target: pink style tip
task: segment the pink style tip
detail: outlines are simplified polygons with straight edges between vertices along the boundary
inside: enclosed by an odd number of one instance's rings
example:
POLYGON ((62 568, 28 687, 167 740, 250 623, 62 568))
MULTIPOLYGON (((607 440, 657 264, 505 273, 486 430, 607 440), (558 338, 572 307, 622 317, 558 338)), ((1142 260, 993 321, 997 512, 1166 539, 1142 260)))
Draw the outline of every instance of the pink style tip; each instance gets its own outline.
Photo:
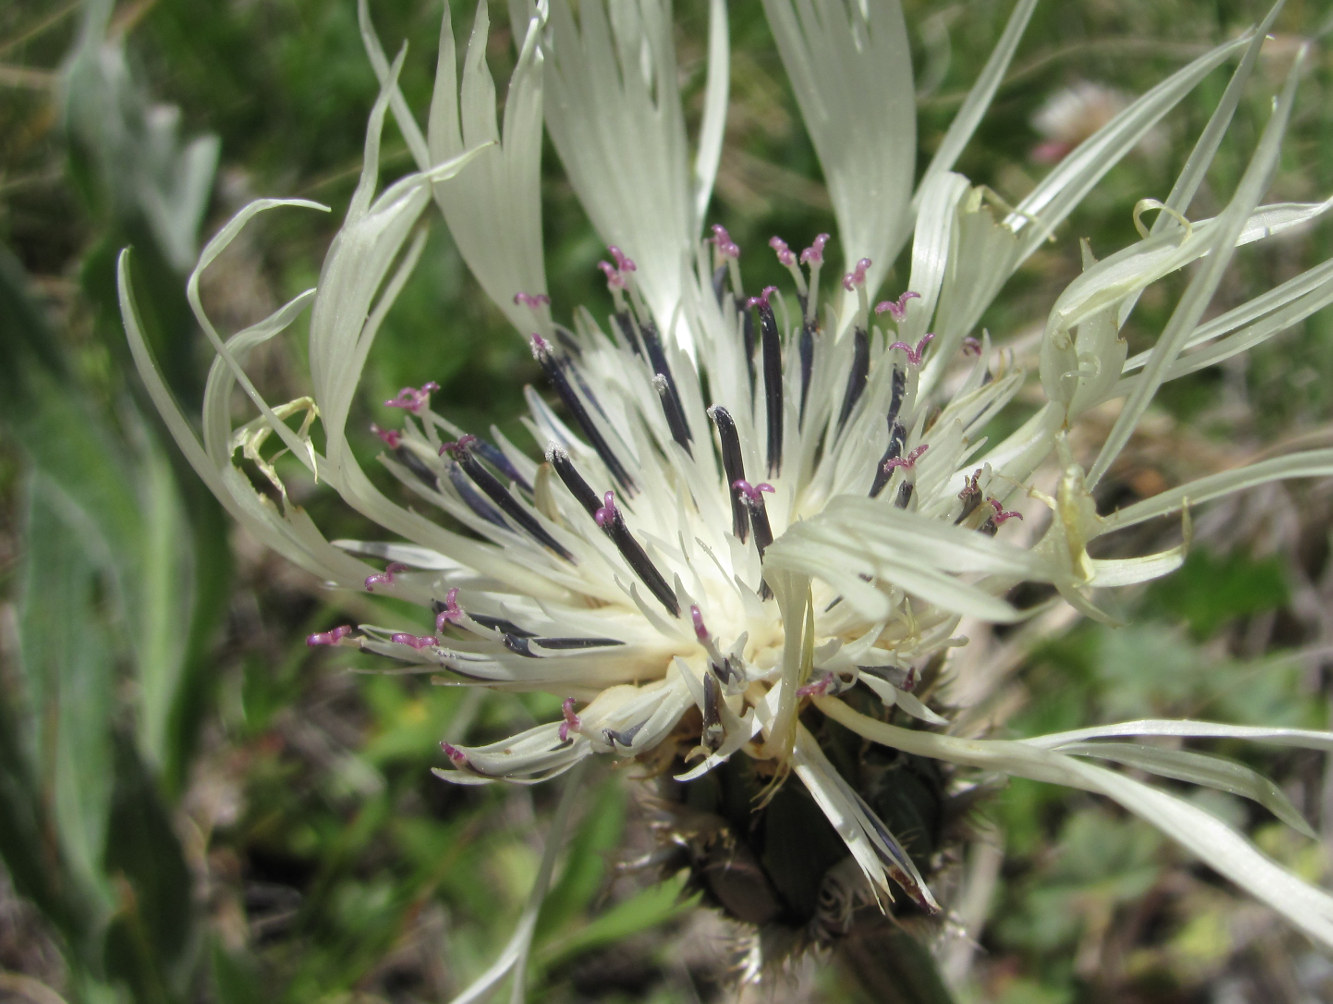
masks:
POLYGON ((433 635, 416 636, 409 633, 393 633, 390 638, 391 643, 406 645, 416 650, 420 650, 439 645, 439 639, 433 635))
POLYGON ((826 232, 817 235, 811 245, 802 251, 800 258, 800 264, 823 265, 823 254, 830 237, 826 232))
POLYGON ((598 526, 604 528, 611 524, 615 519, 619 512, 615 504, 613 491, 607 491, 603 498, 603 506, 597 509, 594 515, 594 519, 598 526))
POLYGON ((306 638, 306 644, 311 647, 331 645, 336 645, 353 632, 354 628, 349 625, 340 625, 328 631, 311 634, 306 638))
POLYGON ((376 585, 389 585, 393 583, 395 575, 407 570, 407 566, 403 564, 394 562, 389 564, 383 572, 371 574, 364 579, 364 586, 368 592, 373 592, 376 585))
POLYGON ((921 444, 913 449, 906 457, 891 458, 885 461, 882 469, 887 473, 895 469, 901 468, 909 470, 913 469, 916 461, 929 449, 928 444, 921 444))
POLYGON ((868 258, 862 258, 857 263, 853 271, 843 276, 842 282, 843 288, 849 292, 864 286, 866 279, 866 272, 873 262, 868 258))
POLYGON ((621 273, 637 271, 637 267, 635 262, 622 252, 620 248, 614 245, 608 245, 608 251, 616 261, 616 267, 621 273))
POLYGON ((709 633, 705 625, 703 617, 700 608, 696 605, 690 605, 690 611, 696 638, 701 642, 707 641, 709 637, 709 633))
POLYGON ((905 319, 907 302, 913 299, 920 299, 920 294, 913 291, 904 291, 896 301, 886 300, 876 305, 874 310, 877 315, 886 312, 890 314, 894 321, 899 323, 905 319))
POLYGON ((737 479, 732 484, 732 489, 741 494, 746 502, 752 505, 758 505, 762 503, 762 493, 774 493, 775 489, 773 485, 765 483, 752 484, 744 479, 737 479))
POLYGON ((758 296, 748 298, 746 302, 746 308, 753 309, 762 306, 769 307, 769 300, 772 295, 777 292, 777 286, 765 286, 758 296))
POLYGON ((934 333, 926 333, 918 342, 915 347, 901 341, 895 342, 888 346, 890 350, 897 348, 903 350, 907 357, 909 363, 914 366, 918 366, 922 363, 925 349, 934 337, 934 333))
POLYGON ((440 744, 442 750, 455 767, 465 767, 468 762, 466 755, 460 750, 448 742, 442 741, 440 744))
POLYGON ((575 699, 571 697, 564 700, 561 707, 563 720, 558 731, 561 743, 568 741, 571 732, 578 732, 581 727, 581 720, 574 710, 575 699))
POLYGON ((741 256, 739 246, 731 239, 727 230, 721 224, 713 224, 710 229, 713 235, 705 240, 709 243, 714 244, 721 258, 737 259, 741 256))
POLYGON ((985 501, 992 506, 995 511, 995 515, 991 518, 997 526, 1001 525, 1007 520, 1016 518, 1022 522, 1023 516, 1020 512, 1004 510, 1002 505, 996 498, 989 498, 985 501))
POLYGON ((447 453, 452 456, 460 452, 468 450, 478 441, 477 437, 472 434, 465 434, 455 441, 449 441, 442 444, 439 450, 439 455, 443 456, 447 453))
POLYGON ((834 678, 830 674, 815 682, 804 685, 798 688, 796 692, 797 696, 803 697, 808 696, 823 696, 827 693, 834 678))
POLYGON ((448 590, 445 599, 444 609, 437 614, 435 625, 436 632, 442 632, 447 625, 456 625, 464 615, 464 611, 457 605, 458 588, 454 587, 448 590))
POLYGON ((438 383, 429 380, 419 388, 405 387, 401 389, 396 397, 385 402, 385 406, 403 408, 415 414, 419 412, 421 407, 428 404, 431 393, 440 389, 438 383))

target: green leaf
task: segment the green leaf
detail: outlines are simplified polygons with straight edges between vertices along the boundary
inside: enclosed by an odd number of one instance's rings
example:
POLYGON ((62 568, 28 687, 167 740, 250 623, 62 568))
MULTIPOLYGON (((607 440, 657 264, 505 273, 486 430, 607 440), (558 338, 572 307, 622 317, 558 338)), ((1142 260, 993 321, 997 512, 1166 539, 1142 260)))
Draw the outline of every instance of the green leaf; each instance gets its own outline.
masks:
POLYGON ((698 900, 682 898, 683 879, 673 879, 649 887, 599 914, 589 923, 562 939, 547 943, 541 950, 540 961, 546 968, 553 968, 563 961, 583 953, 618 943, 636 933, 654 928, 695 908, 698 900))
POLYGON ((114 716, 115 659, 110 623, 112 599, 86 515, 52 480, 37 472, 28 478, 24 535, 28 543, 22 574, 19 609, 20 677, 29 726, 18 733, 41 794, 43 827, 50 826, 60 842, 57 857, 69 874, 63 877, 81 891, 82 908, 103 917, 112 902, 100 865, 113 777, 107 769, 111 756, 110 724, 114 716))
MULTIPOLYGON (((130 406, 117 415, 131 442, 117 436, 116 422, 95 409, 96 397, 78 384, 59 349, 60 342, 29 295, 27 281, 17 263, 0 248, 0 307, 15 321, 9 366, 0 367, 0 416, 33 468, 41 472, 48 497, 34 505, 59 509, 64 528, 45 526, 41 533, 64 536, 82 552, 87 574, 98 577, 106 633, 96 646, 105 663, 99 677, 112 681, 116 666, 128 664, 135 676, 138 738, 144 757, 180 788, 206 697, 212 692, 205 653, 220 618, 227 586, 227 547, 216 505, 191 478, 188 510, 160 439, 130 406)), ((64 625, 82 623, 76 611, 69 610, 64 625)))
POLYGON ((65 865, 63 850, 47 817, 48 800, 41 796, 29 749, 20 746, 20 722, 27 716, 12 702, 16 696, 0 688, 0 763, 6 765, 0 774, 0 856, 18 893, 33 902, 66 940, 74 954, 84 956, 99 912, 89 905, 97 900, 82 885, 70 881, 65 865))
POLYGON ((192 937, 191 876, 169 817, 146 764, 140 758, 133 742, 122 735, 113 736, 112 776, 115 784, 107 827, 103 867, 117 887, 119 903, 106 935, 105 962, 107 973, 128 983, 139 1002, 177 1000, 192 937))

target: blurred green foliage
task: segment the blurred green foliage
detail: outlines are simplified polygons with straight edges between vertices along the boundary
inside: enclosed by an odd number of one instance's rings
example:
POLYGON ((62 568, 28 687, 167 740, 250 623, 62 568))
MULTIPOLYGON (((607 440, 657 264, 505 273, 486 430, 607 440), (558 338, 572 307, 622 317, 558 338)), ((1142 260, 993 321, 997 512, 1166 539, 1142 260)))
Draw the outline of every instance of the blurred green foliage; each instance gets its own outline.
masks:
MULTIPOLYGON (((316 587, 232 536, 220 511, 171 447, 131 373, 116 306, 112 262, 121 247, 134 246, 137 290, 157 356, 188 412, 200 396, 207 355, 184 302, 183 283, 200 240, 252 196, 320 199, 334 213, 271 213, 205 292, 229 321, 244 322, 310 285, 360 169, 365 115, 376 93, 350 2, 80 4, 19 0, 0 7, 0 541, 6 607, 0 704, 0 858, 33 923, 0 928, 0 977, 25 976, 75 1002, 439 1000, 485 969, 508 938, 536 873, 555 792, 452 789, 429 776, 438 739, 556 714, 556 700, 489 699, 312 657, 301 640, 343 616, 319 601, 316 587)), ((1006 847, 974 999, 1032 1003, 1108 999, 1194 1000, 1222 972, 1236 978, 1280 962, 1241 957, 1217 917, 1235 902, 1197 874, 1163 867, 1176 853, 1147 828, 1057 789, 1015 782, 988 806, 1006 847)), ((1326 715, 1307 662, 1282 653, 1309 643, 1311 626, 1291 612, 1294 592, 1327 568, 1327 499, 1303 512, 1280 557, 1254 557, 1246 540, 1200 542, 1179 575, 1139 597, 1130 628, 1087 625, 1040 644, 1020 680, 1029 700, 1008 725, 1017 732, 1051 731, 1119 717, 1186 715, 1318 727, 1326 715)), ((616 878, 618 864, 649 849, 621 776, 593 778, 539 921, 529 983, 535 1000, 681 1000, 721 970, 676 958, 690 908, 678 883, 616 878)), ((1256 16, 1254 5, 1215 0, 1042 5, 1011 75, 960 169, 1011 198, 1037 178, 1031 112, 1060 85, 1089 78, 1136 91, 1256 16)), ((521 387, 539 375, 526 347, 474 289, 444 228, 434 230, 414 281, 389 317, 362 395, 362 426, 399 387, 433 378, 444 386, 450 416, 465 427, 495 423, 520 440, 521 387)), ((733 109, 714 211, 743 246, 828 229, 828 205, 756 1, 732 4, 733 109)), ((1246 450, 1328 419, 1333 318, 1312 318, 1298 344, 1174 386, 1163 403, 1225 451, 1246 450)), ((1133 237, 1129 208, 1144 195, 1163 196, 1180 143, 1205 120, 1208 87, 1169 126, 1163 153, 1141 152, 1110 178, 984 321, 998 335, 1021 332, 1076 269, 1075 235, 1104 252, 1133 237)), ((1009 9, 1004 3, 913 3, 924 163, 1009 9)), ((551 155, 545 183, 548 273, 560 313, 605 303, 593 265, 601 253, 551 155)), ((1274 197, 1308 200, 1333 191, 1330 55, 1316 52, 1274 197)), ((412 41, 400 83, 415 108, 428 102, 439 20, 435 3, 373 5, 385 46, 412 41)), ((1294 754, 1267 754, 1252 764, 1292 782, 1299 805, 1313 806, 1319 768, 1294 754)), ((1328 258, 1327 236, 1246 266, 1251 289, 1286 278, 1299 258, 1328 258)), ((681 9, 682 78, 695 113, 704 53, 698 12, 681 9)), ((1235 181, 1266 98, 1257 93, 1212 181, 1222 191, 1235 181)), ((303 346, 293 343, 266 361, 260 381, 296 396, 303 346)), ((1327 31, 1321 4, 1291 0, 1279 25, 1285 34, 1327 31)), ((1145 296, 1132 337, 1150 338, 1167 308, 1145 296)), ((316 494, 301 501, 329 525, 357 526, 316 494)), ((403 143, 389 135, 384 175, 408 169, 403 143)), ((488 48, 500 75, 513 57, 503 27, 488 48)), ((1262 811, 1217 798, 1221 810, 1263 826, 1262 811)), ((1280 856, 1298 846, 1277 826, 1260 830, 1280 856)), ((848 992, 829 974, 817 984, 834 1000, 848 992)), ((470 24, 470 4, 454 3, 456 26, 470 24)))

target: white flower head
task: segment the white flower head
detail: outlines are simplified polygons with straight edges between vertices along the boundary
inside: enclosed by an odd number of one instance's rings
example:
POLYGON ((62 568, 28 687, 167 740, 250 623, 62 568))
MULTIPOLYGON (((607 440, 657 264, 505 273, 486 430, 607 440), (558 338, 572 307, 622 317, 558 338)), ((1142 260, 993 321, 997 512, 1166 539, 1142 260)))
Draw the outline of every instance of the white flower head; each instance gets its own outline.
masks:
MULTIPOLYGON (((1089 761, 1092 756, 1209 784, 1209 772, 1099 741, 1121 735, 1244 736, 1333 749, 1330 734, 1149 721, 1018 741, 959 739, 918 691, 924 673, 959 643, 959 621, 1006 623, 1026 616, 1006 598, 1017 583, 1048 583, 1079 610, 1100 617, 1095 591, 1163 576, 1181 563, 1181 549, 1120 561, 1090 557, 1092 539, 1267 480, 1333 475, 1333 450, 1297 453, 1202 479, 1112 513, 1099 513, 1091 494, 1164 382, 1244 351, 1333 301, 1328 263, 1205 322, 1205 312, 1237 247, 1306 223, 1329 205, 1263 204, 1294 90, 1289 82, 1234 194, 1213 218, 1188 221, 1189 208, 1256 60, 1266 24, 1196 60, 1118 112, 1009 211, 950 169, 1003 75, 1034 4, 1023 1, 916 189, 912 81, 902 12, 893 0, 822 4, 766 0, 765 8, 831 192, 836 228, 798 249, 775 236, 769 246, 791 277, 784 289, 747 286, 748 249, 703 220, 720 154, 727 76, 726 12, 713 2, 702 130, 692 151, 678 89, 668 8, 657 0, 637 0, 515 12, 519 50, 501 125, 484 52, 488 20, 484 2, 459 75, 447 13, 429 125, 422 133, 395 84, 397 70, 362 23, 383 90, 371 116, 364 174, 315 288, 258 325, 223 340, 191 297, 216 353, 199 439, 176 407, 145 350, 122 259, 122 306, 139 367, 183 450, 233 514, 267 543, 340 588, 390 593, 424 608, 418 633, 349 624, 312 636, 310 643, 356 646, 460 684, 558 695, 562 717, 501 742, 477 747, 447 736, 444 778, 461 783, 542 782, 593 756, 638 760, 687 784, 725 765, 748 761, 770 787, 802 785, 859 867, 864 897, 886 903, 901 889, 925 912, 939 910, 916 861, 821 748, 810 722, 834 721, 871 743, 919 756, 1098 791, 1143 815, 1318 939, 1333 945, 1333 899, 1279 869, 1240 836, 1187 802, 1089 761), (434 200, 469 267, 530 345, 552 395, 527 394, 535 456, 494 431, 456 428, 430 381, 388 402, 380 461, 401 481, 400 494, 383 495, 361 469, 346 421, 373 338, 423 248, 416 223, 434 200), (1210 72, 1237 64, 1217 112, 1140 241, 1086 268, 1053 304, 1042 335, 1038 378, 1043 400, 999 439, 989 432, 1032 380, 977 323, 1004 283, 1112 165, 1210 72), (541 262, 539 163, 543 124, 608 251, 609 318, 578 312, 569 328, 555 320, 541 262), (258 494, 240 469, 253 461, 282 488, 261 447, 274 435, 321 481, 385 531, 379 540, 329 542, 299 507, 258 494), (244 375, 246 352, 288 326, 310 304, 310 398, 270 407, 244 375), (1129 359, 1120 330, 1146 286, 1195 264, 1173 317, 1150 351, 1129 359), (419 168, 377 194, 378 134, 391 111, 419 168), (1123 402, 1100 452, 1085 469, 1073 455, 1068 435, 1088 410, 1123 402), (255 421, 234 429, 227 403, 238 385, 258 409, 255 421), (909 238, 905 284, 879 288, 909 238)), ((203 270, 254 215, 283 202, 251 205, 203 251, 203 270)))

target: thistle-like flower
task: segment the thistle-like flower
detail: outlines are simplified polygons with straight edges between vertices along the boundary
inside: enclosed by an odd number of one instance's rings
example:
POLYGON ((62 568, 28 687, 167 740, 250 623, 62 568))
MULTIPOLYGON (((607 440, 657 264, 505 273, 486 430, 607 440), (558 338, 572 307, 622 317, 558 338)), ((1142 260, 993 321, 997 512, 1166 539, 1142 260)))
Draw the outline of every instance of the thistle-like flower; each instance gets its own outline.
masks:
MULTIPOLYGON (((392 594, 424 608, 417 633, 342 624, 308 642, 358 647, 457 684, 554 694, 564 701, 560 718, 489 746, 448 735, 441 777, 460 783, 545 781, 594 756, 637 761, 687 787, 718 771, 744 771, 755 812, 794 790, 821 813, 855 868, 831 869, 802 922, 811 941, 835 938, 858 903, 888 904, 900 890, 924 913, 940 910, 925 880, 930 852, 911 851, 825 744, 835 727, 871 749, 1097 791, 1149 820, 1320 941, 1333 945, 1333 900, 1260 855, 1245 839, 1191 803, 1104 765, 1107 761, 1204 784, 1223 784, 1205 756, 1108 741, 1130 736, 1235 737, 1333 750, 1333 734, 1146 720, 1012 741, 955 737, 932 694, 962 624, 1010 623, 1029 615, 1006 598, 1018 583, 1043 583, 1082 613, 1101 617, 1096 591, 1160 577, 1181 564, 1183 547, 1128 560, 1090 557, 1092 540, 1273 479, 1333 475, 1333 450, 1293 453, 1182 485, 1114 512, 1099 512, 1092 495, 1163 383, 1243 352, 1333 301, 1333 262, 1204 321, 1235 249, 1315 219, 1328 203, 1263 205, 1294 91, 1294 70, 1234 194, 1213 218, 1189 220, 1191 203, 1253 69, 1267 24, 1199 58, 1123 109, 1010 209, 950 170, 1000 82, 1034 4, 1023 0, 924 174, 914 184, 915 122, 905 24, 894 0, 820 5, 764 0, 769 22, 827 181, 836 227, 805 242, 744 249, 704 218, 720 153, 729 68, 724 8, 713 2, 702 123, 690 157, 667 10, 658 0, 611 4, 543 5, 514 25, 519 51, 500 128, 484 53, 489 23, 482 3, 460 75, 447 11, 427 130, 416 124, 362 9, 368 50, 383 87, 368 128, 364 173, 316 286, 255 326, 225 339, 210 323, 197 296, 198 275, 257 213, 295 201, 251 204, 205 248, 189 292, 215 353, 199 436, 174 403, 145 349, 122 257, 122 307, 138 366, 182 449, 229 510, 264 542, 337 587, 392 594), (529 392, 527 425, 541 452, 527 452, 496 431, 457 428, 427 382, 386 402, 380 460, 402 485, 387 496, 363 473, 347 418, 373 338, 424 246, 416 224, 433 199, 480 286, 528 340, 554 397, 529 392), (1207 75, 1234 62, 1232 81, 1169 194, 1140 206, 1141 240, 1099 262, 1085 250, 1083 272, 1052 304, 1040 342, 1040 403, 993 432, 1032 380, 977 323, 1006 281, 1115 162, 1207 75), (558 323, 543 273, 538 179, 543 125, 602 240, 611 306, 605 321, 584 310, 558 323), (329 541, 289 497, 267 446, 275 440, 386 535, 373 541, 329 541), (245 375, 245 355, 310 307, 310 397, 268 404, 245 375), (1170 322, 1147 353, 1130 358, 1120 332, 1145 287, 1195 264, 1170 322), (391 112, 419 168, 377 194, 379 135, 391 112), (1069 435, 1090 409, 1118 400, 1119 412, 1095 455, 1078 457, 1069 435), (745 262, 772 252, 791 276, 782 288, 747 286, 745 262), (258 414, 235 427, 230 401, 239 386, 258 414), (257 493, 245 469, 265 474, 277 493, 257 493)), ((723 904, 762 923, 794 921, 786 890, 766 887, 757 905, 723 904)), ((1237 768, 1224 782, 1291 816, 1256 777, 1237 768)))

